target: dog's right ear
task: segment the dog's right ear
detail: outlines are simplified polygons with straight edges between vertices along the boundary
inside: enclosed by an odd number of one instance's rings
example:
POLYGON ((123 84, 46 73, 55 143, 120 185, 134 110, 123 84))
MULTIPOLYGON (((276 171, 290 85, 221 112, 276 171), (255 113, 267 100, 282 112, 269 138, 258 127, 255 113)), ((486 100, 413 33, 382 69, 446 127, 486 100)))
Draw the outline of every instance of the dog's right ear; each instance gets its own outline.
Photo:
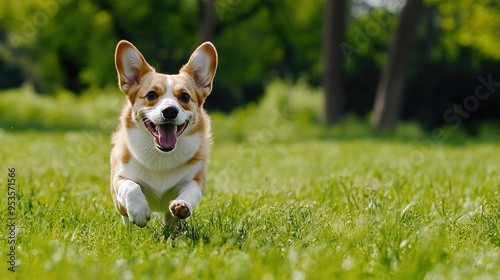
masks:
POLYGON ((117 45, 115 53, 115 66, 118 73, 119 85, 120 89, 127 94, 128 90, 135 85, 138 85, 145 74, 155 70, 146 61, 142 55, 133 44, 125 40, 121 40, 117 45))

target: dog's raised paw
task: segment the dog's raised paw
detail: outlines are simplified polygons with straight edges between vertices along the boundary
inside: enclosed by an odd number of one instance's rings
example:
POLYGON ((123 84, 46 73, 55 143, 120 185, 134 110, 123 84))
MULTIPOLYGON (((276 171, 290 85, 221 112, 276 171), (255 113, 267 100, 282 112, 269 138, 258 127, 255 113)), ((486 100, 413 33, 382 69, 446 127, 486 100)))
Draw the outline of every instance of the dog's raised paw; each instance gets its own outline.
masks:
POLYGON ((180 200, 175 200, 177 201, 172 201, 170 205, 170 210, 172 214, 176 217, 180 219, 185 219, 189 217, 191 213, 191 211, 188 203, 184 201, 180 200))

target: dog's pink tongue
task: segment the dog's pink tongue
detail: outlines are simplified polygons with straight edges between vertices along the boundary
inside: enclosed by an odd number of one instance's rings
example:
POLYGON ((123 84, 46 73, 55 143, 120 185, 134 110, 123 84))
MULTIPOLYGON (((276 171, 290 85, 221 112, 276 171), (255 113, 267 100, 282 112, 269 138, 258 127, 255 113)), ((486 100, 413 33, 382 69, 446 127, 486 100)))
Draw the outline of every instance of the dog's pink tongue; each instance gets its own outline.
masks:
POLYGON ((172 124, 162 124, 157 126, 158 134, 159 134, 158 139, 158 144, 164 148, 167 149, 171 149, 175 146, 176 142, 176 125, 172 124))

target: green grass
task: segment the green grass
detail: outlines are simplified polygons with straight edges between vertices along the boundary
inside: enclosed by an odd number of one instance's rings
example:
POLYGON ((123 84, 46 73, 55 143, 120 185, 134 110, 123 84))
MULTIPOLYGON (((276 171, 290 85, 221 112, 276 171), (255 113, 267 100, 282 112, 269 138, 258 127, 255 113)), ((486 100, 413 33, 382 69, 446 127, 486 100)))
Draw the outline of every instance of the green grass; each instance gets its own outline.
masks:
MULTIPOLYGON (((499 143, 486 139, 450 139, 441 144, 426 144, 429 137, 412 125, 403 125, 398 137, 371 137, 363 121, 348 120, 342 125, 327 129, 304 119, 297 121, 278 110, 265 109, 276 117, 270 120, 262 117, 263 104, 255 105, 228 116, 213 114, 215 145, 209 167, 208 188, 199 206, 180 231, 164 231, 160 217, 154 216, 145 229, 125 227, 113 207, 109 191, 109 136, 121 105, 107 109, 101 102, 123 97, 115 92, 106 97, 92 98, 43 98, 31 96, 32 108, 47 118, 33 119, 33 113, 12 116, 18 109, 7 104, 14 93, 9 93, 0 103, 3 128, 0 132, 1 182, 6 197, 7 167, 16 167, 17 209, 16 257, 21 262, 14 273, 7 271, 7 239, 2 238, 1 279, 51 279, 424 279, 500 279, 500 202, 499 143)), ((2 202, 1 224, 7 223, 6 199, 2 202)), ((449 139, 461 133, 449 131, 449 139)), ((8 229, 2 227, 2 236, 8 236, 8 229)))

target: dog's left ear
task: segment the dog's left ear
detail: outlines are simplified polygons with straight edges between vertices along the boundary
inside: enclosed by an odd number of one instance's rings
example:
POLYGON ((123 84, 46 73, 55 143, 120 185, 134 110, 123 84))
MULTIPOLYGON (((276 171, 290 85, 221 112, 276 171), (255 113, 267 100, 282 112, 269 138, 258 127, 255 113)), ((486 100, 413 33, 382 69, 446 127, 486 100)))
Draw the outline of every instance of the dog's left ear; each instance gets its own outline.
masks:
POLYGON ((203 94, 204 98, 208 96, 212 90, 213 78, 214 78, 218 62, 217 52, 213 44, 209 42, 206 42, 202 44, 194 51, 189 60, 188 63, 181 68, 180 72, 185 72, 193 77, 198 88, 203 94))

